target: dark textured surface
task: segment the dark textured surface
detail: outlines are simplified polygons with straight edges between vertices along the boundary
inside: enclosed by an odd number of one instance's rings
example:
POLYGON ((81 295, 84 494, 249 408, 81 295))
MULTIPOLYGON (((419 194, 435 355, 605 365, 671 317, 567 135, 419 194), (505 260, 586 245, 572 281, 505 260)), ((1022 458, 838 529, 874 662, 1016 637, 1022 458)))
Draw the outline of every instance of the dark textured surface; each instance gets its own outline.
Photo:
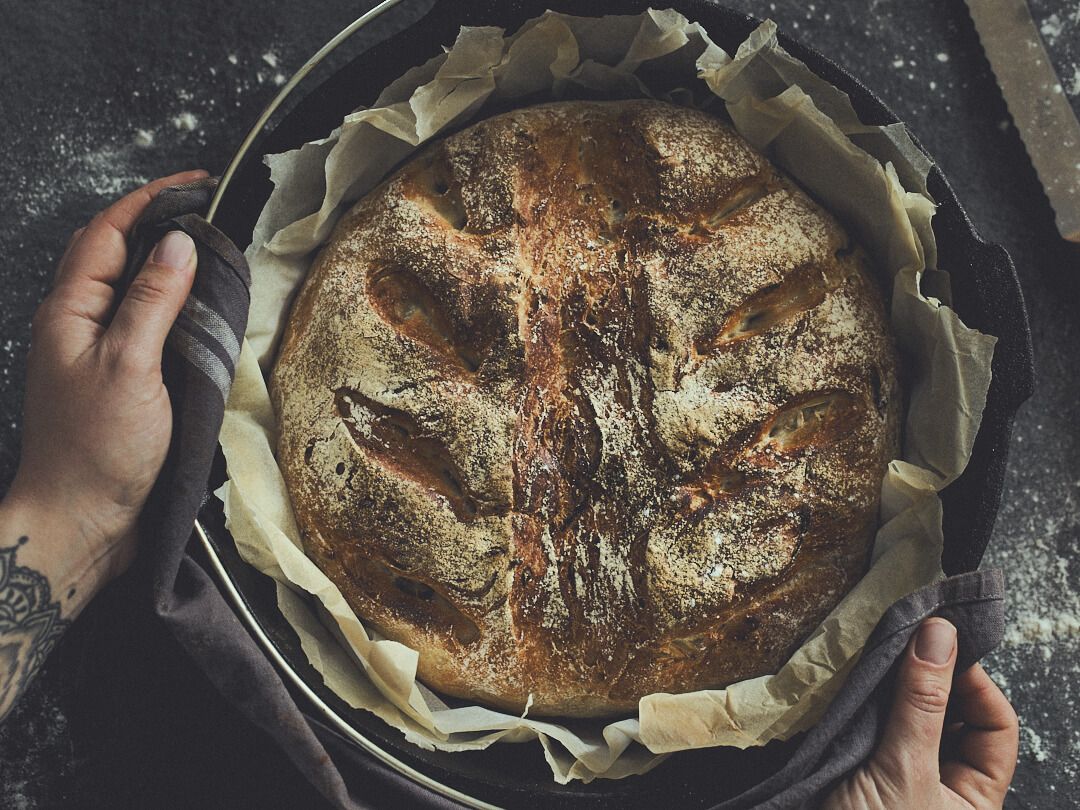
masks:
MULTIPOLYGON (((1005 567, 1010 589, 1009 627, 1004 648, 990 660, 990 669, 1013 698, 1023 722, 1020 764, 1009 807, 1072 807, 1080 803, 1080 729, 1076 728, 1080 648, 1080 477, 1074 467, 1080 456, 1080 387, 1071 360, 1080 339, 1080 254, 1057 238, 1050 211, 987 68, 962 2, 956 0, 775 2, 732 1, 728 5, 777 20, 783 29, 829 55, 875 90, 910 126, 941 165, 983 236, 1005 245, 1014 256, 1031 312, 1038 378, 1036 395, 1020 412, 1002 510, 986 560, 1005 567)), ((0 165, 5 200, 0 209, 0 278, 6 291, 0 310, 0 488, 15 471, 29 321, 69 233, 110 200, 145 179, 195 165, 220 172, 243 134, 284 77, 363 8, 361 3, 323 2, 316 13, 295 4, 244 1, 226 5, 192 3, 165 14, 163 4, 40 3, 6 7, 0 34, 0 141, 6 146, 0 165)), ((134 610, 127 584, 119 581, 93 604, 56 651, 36 684, 0 731, 0 807, 186 807, 317 806, 314 794, 257 732, 246 727, 154 624, 134 610)), ((1080 106, 1080 6, 1076 0, 1035 0, 1032 4, 1073 106, 1080 106)))

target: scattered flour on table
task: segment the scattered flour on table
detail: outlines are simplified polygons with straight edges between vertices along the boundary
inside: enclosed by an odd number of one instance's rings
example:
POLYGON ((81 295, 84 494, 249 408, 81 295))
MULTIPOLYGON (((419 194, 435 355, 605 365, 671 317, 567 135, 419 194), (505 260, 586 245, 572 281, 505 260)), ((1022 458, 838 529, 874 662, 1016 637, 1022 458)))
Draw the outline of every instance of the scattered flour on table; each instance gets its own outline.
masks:
POLYGON ((1080 536, 1080 479, 1067 480, 1051 473, 1062 460, 1053 461, 1047 454, 1069 455, 1069 447, 1054 447, 1039 429, 1032 447, 1018 446, 1025 478, 1006 493, 999 519, 999 529, 987 553, 984 565, 1001 567, 1006 579, 1006 627, 1002 645, 984 661, 988 671, 1014 704, 1027 708, 1021 712, 1020 759, 1056 769, 1066 784, 1080 782, 1080 728, 1067 720, 1062 728, 1060 713, 1075 717, 1080 706, 1080 574, 1072 549, 1080 536), (1052 700, 1047 698, 1047 689, 1055 693, 1052 700))
MULTIPOLYGON (((52 216, 63 203, 87 196, 97 196, 104 202, 117 197, 149 181, 148 177, 137 168, 137 154, 147 148, 138 145, 138 134, 133 142, 129 137, 100 138, 73 131, 54 133, 52 142, 48 173, 27 174, 20 185, 11 191, 10 201, 20 220, 18 227, 31 228, 40 218, 52 216)), ((86 223, 72 223, 71 230, 78 226, 86 223)))
MULTIPOLYGON (((134 118, 117 125, 98 119, 93 127, 84 126, 89 118, 72 109, 73 114, 55 118, 55 128, 37 134, 42 144, 41 168, 26 172, 17 187, 6 190, 8 204, 16 217, 9 227, 32 227, 42 219, 54 216, 63 206, 88 197, 100 198, 94 205, 102 206, 152 179, 154 169, 169 152, 191 154, 191 144, 206 143, 205 121, 213 121, 215 108, 224 103, 238 105, 260 86, 269 82, 278 87, 286 83, 285 62, 276 48, 242 57, 236 53, 221 54, 217 63, 203 67, 226 90, 209 95, 176 84, 154 84, 151 89, 131 90, 133 100, 151 96, 176 100, 173 107, 157 121, 134 118), (275 72, 266 72, 267 65, 275 72)), ((71 223, 71 229, 83 223, 71 223)))
POLYGON ((84 186, 99 196, 111 198, 121 196, 133 187, 147 182, 148 178, 128 168, 129 158, 123 153, 130 150, 121 147, 104 146, 86 154, 78 161, 83 173, 79 176, 84 186))
POLYGON ((1064 91, 1074 102, 1074 107, 1080 113, 1080 106, 1075 105, 1080 98, 1080 0, 1030 0, 1031 11, 1064 91))
POLYGON ((190 132, 195 130, 198 126, 199 122, 197 117, 189 111, 184 111, 172 118, 174 127, 178 130, 190 132))
POLYGON ((1064 24, 1059 15, 1055 12, 1042 22, 1040 28, 1040 32, 1046 40, 1048 44, 1053 45, 1064 30, 1064 24))
POLYGON ((57 777, 64 777, 70 768, 70 763, 56 762, 60 770, 54 773, 42 773, 35 765, 51 751, 59 751, 66 744, 70 745, 68 734, 68 720, 55 695, 38 688, 32 688, 16 705, 4 725, 0 726, 0 781, 0 806, 6 810, 35 810, 57 806, 57 777))
POLYGON ((1075 96, 1080 96, 1080 65, 1076 65, 1073 70, 1072 77, 1063 78, 1065 91, 1068 95, 1075 96))
POLYGON ((1048 751, 1040 735, 1029 726, 1023 726, 1021 735, 1022 740, 1030 751, 1034 759, 1038 762, 1044 762, 1048 759, 1049 755, 1048 751))
MULTIPOLYGON (((992 553, 992 562, 1004 567, 1007 587, 1008 623, 1004 640, 1006 646, 1041 644, 1058 640, 1080 640, 1080 593, 1075 586, 1075 574, 1071 571, 1069 558, 1060 554, 1054 540, 1062 536, 1074 536, 1080 525, 1080 481, 1059 483, 1052 492, 1024 489, 1021 494, 1031 512, 1023 550, 1024 558, 995 559, 1002 552, 992 553), (1035 515, 1042 515, 1042 525, 1035 523, 1035 515), (1051 501, 1042 508, 1037 508, 1045 500, 1051 501)), ((1024 508, 1024 504, 1010 505, 1006 508, 1024 508)))

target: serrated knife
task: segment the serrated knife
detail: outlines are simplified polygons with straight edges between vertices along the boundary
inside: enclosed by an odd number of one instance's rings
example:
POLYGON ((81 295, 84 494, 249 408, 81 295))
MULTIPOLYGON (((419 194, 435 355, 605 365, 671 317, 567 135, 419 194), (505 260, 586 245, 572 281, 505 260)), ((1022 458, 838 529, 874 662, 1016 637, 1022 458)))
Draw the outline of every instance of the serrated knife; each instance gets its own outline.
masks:
POLYGON ((1060 84, 1025 0, 967 0, 967 4, 987 57, 1027 151, 1056 215, 1057 227, 1065 239, 1080 243, 1080 124, 1060 84))

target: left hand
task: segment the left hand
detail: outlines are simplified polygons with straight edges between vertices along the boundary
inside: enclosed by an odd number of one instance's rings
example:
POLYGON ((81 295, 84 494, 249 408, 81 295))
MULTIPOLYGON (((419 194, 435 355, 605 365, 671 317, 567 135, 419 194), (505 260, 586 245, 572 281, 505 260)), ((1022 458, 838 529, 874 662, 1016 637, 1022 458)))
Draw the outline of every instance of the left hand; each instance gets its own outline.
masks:
POLYGON ((169 397, 162 380, 161 359, 166 336, 185 301, 194 279, 196 259, 192 240, 181 232, 172 232, 162 240, 130 286, 111 320, 115 289, 126 260, 126 239, 138 218, 159 190, 207 176, 202 170, 161 178, 125 196, 74 234, 56 272, 54 286, 33 317, 28 364, 22 449, 18 470, 7 500, 33 515, 46 517, 72 535, 66 542, 84 544, 81 553, 102 564, 105 580, 125 570, 135 555, 135 522, 166 457, 172 425, 169 397))
POLYGON ((868 762, 839 784, 823 805, 827 810, 993 810, 1001 808, 1015 769, 1018 746, 1018 718, 1005 696, 977 663, 953 679, 957 652, 955 627, 941 617, 925 620, 911 641, 900 663, 893 706, 881 742, 868 762), (951 705, 956 711, 957 722, 946 725, 946 708, 951 705))

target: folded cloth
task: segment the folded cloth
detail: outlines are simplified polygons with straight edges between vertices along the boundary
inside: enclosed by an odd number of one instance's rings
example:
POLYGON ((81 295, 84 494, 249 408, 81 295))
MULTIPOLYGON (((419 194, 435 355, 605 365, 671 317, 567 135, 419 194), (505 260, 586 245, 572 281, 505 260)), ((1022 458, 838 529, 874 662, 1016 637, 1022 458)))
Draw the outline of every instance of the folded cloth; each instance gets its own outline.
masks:
MULTIPOLYGON (((196 241, 199 263, 193 290, 167 341, 162 368, 175 416, 170 452, 142 517, 139 569, 150 588, 153 609, 218 689, 253 722, 271 735, 306 777, 333 805, 343 808, 454 808, 464 806, 408 780, 302 711, 267 658, 227 604, 211 578, 186 551, 197 514, 208 496, 207 483, 248 313, 250 276, 244 257, 231 241, 202 217, 216 187, 215 178, 163 190, 149 206, 133 231, 121 291, 128 285, 158 240, 170 229, 184 230, 196 241)), ((786 765, 740 795, 715 804, 710 810, 737 810, 815 807, 834 783, 871 755, 891 700, 894 665, 921 620, 932 615, 945 617, 958 627, 959 672, 998 645, 1004 629, 1004 586, 998 570, 957 575, 912 594, 893 605, 877 625, 862 655, 821 721, 797 742, 786 765)))

